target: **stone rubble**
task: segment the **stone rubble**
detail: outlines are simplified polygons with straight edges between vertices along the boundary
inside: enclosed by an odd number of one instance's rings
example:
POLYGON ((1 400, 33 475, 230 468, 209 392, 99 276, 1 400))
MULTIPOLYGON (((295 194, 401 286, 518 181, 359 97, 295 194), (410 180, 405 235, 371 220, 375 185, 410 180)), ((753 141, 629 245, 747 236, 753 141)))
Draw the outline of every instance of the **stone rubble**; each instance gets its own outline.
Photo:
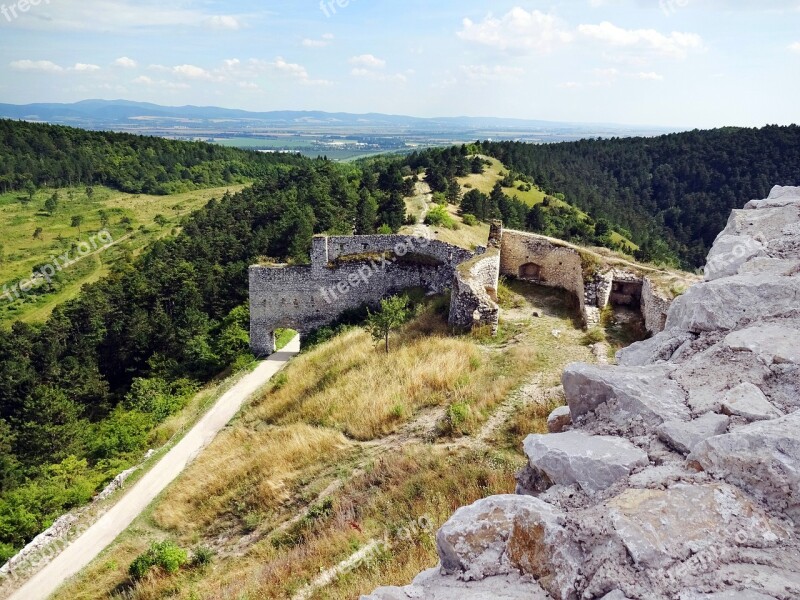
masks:
POLYGON ((800 229, 800 188, 775 188, 767 200, 753 201, 733 215, 711 251, 705 280, 676 300, 669 311, 665 331, 618 354, 619 367, 570 365, 563 380, 569 411, 560 410, 550 418, 552 435, 531 435, 524 443, 529 466, 518 475, 518 495, 489 498, 462 509, 442 528, 437 539, 441 566, 424 574, 408 588, 381 588, 364 600, 499 598, 645 600, 790 600, 800 598, 800 541, 795 530, 800 523, 800 229))

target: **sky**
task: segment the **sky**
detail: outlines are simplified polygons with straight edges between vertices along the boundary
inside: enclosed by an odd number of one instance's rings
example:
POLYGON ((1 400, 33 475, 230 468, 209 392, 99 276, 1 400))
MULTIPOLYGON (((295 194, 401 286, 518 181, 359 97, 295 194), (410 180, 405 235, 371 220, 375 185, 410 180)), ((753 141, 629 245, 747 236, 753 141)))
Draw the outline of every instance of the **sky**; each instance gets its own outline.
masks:
POLYGON ((800 0, 581 0, 544 2, 516 0, 400 0, 157 0, 0 0, 0 102, 19 104, 38 102, 71 102, 92 98, 137 100, 169 105, 209 105, 252 110, 319 110, 357 113, 376 112, 426 117, 481 116, 677 127, 755 126, 796 123, 800 117, 800 0))

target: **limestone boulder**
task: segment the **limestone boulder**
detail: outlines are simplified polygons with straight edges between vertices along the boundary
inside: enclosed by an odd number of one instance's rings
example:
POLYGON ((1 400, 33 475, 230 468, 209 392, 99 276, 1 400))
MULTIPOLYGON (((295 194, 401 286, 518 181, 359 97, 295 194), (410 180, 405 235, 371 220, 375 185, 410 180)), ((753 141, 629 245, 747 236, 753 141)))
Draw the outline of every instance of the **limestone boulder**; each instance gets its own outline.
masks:
POLYGON ((579 574, 582 557, 581 549, 572 541, 564 524, 564 515, 555 507, 530 496, 495 496, 477 502, 470 506, 459 509, 437 534, 437 546, 443 573, 467 581, 479 581, 490 577, 518 573, 531 576, 556 599, 576 599, 575 584, 579 574))
POLYGON ((629 489, 607 503, 615 529, 636 565, 645 569, 665 569, 711 548, 741 545, 776 546, 787 532, 772 523, 768 516, 742 493, 732 486, 722 484, 704 485, 690 485, 680 484, 665 490, 629 489), (763 539, 751 539, 750 535, 763 537, 763 539))
POLYGON ((531 470, 540 473, 552 484, 569 486, 577 485, 586 492, 593 493, 607 489, 636 469, 650 464, 647 454, 623 438, 608 436, 592 436, 580 431, 571 431, 560 434, 542 435, 531 435, 524 441, 524 448, 531 470))
POLYGON ((755 354, 733 350, 726 345, 722 336, 707 334, 713 338, 721 340, 712 346, 694 354, 678 366, 672 374, 672 379, 687 391, 689 407, 694 415, 700 415, 710 412, 721 412, 725 395, 732 389, 745 382, 752 383, 767 391, 777 382, 771 369, 755 354))
POLYGON ((548 427, 548 431, 551 433, 562 433, 569 427, 572 425, 572 420, 570 408, 567 406, 556 408, 549 416, 547 421, 548 427))
POLYGON ((739 275, 696 285, 690 288, 687 293, 675 300, 668 315, 666 328, 698 333, 714 331, 733 331, 756 321, 792 316, 798 310, 797 299, 800 295, 800 277, 778 277, 768 274, 754 274, 752 275, 739 275))
POLYGON ((722 235, 716 241, 708 256, 707 263, 704 269, 705 281, 712 281, 725 277, 729 277, 737 274, 742 265, 757 257, 767 256, 767 251, 764 241, 747 235, 722 235))
POLYGON ((795 413, 775 420, 753 423, 728 434, 707 439, 696 446, 688 459, 718 479, 722 479, 745 490, 776 510, 782 511, 800 525, 800 413, 795 413))
POLYGON ((753 352, 768 365, 777 364, 800 364, 800 330, 790 327, 785 324, 769 323, 746 328, 732 333, 725 338, 725 344, 732 350, 753 352))
POLYGON ((800 212, 800 204, 782 199, 770 199, 758 208, 758 210, 733 210, 726 227, 720 234, 715 242, 714 247, 727 236, 746 236, 764 241, 768 243, 785 235, 785 229, 797 223, 800 212))
POLYGON ((750 275, 754 274, 771 275, 774 277, 788 277, 800 272, 800 259, 796 258, 755 258, 741 266, 738 272, 739 275, 750 275))
POLYGON ((767 199, 761 200, 752 200, 744 206, 746 210, 752 210, 768 208, 777 208, 792 205, 800 205, 800 188, 791 186, 775 186, 767 199))
POLYGON ((660 439, 672 448, 686 455, 690 453, 697 444, 711 437, 721 435, 727 432, 730 420, 727 416, 713 413, 708 413, 690 422, 670 421, 660 426, 657 431, 660 439))
POLYGON ((631 367, 636 366, 646 366, 669 360, 681 346, 693 340, 695 336, 691 333, 677 330, 666 330, 649 339, 632 345, 619 351, 616 356, 618 365, 631 367))
POLYGON ((763 421, 779 418, 783 415, 767 398, 760 388, 746 381, 728 392, 722 402, 722 412, 727 415, 742 417, 748 422, 763 421))
POLYGON ((565 369, 562 379, 566 397, 574 420, 597 410, 602 405, 609 404, 604 412, 609 418, 622 427, 634 421, 639 421, 655 427, 667 420, 689 420, 690 416, 683 391, 670 377, 671 368, 664 366, 628 367, 597 366, 574 362, 565 369))

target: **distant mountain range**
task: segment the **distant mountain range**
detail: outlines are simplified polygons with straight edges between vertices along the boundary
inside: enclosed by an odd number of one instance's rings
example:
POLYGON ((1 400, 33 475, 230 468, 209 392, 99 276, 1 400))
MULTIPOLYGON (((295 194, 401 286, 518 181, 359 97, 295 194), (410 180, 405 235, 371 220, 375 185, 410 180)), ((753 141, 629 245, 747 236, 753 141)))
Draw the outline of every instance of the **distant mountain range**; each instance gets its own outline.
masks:
POLYGON ((663 133, 669 129, 597 123, 577 123, 485 117, 459 117, 425 118, 374 113, 365 114, 331 113, 320 111, 281 111, 259 112, 213 107, 184 106, 174 107, 122 100, 86 100, 70 104, 45 103, 22 105, 0 104, 0 118, 19 119, 77 126, 86 128, 137 129, 171 128, 196 129, 220 128, 241 130, 256 128, 271 128, 292 130, 307 129, 338 129, 460 132, 467 131, 583 132, 602 133, 612 135, 643 135, 663 133))

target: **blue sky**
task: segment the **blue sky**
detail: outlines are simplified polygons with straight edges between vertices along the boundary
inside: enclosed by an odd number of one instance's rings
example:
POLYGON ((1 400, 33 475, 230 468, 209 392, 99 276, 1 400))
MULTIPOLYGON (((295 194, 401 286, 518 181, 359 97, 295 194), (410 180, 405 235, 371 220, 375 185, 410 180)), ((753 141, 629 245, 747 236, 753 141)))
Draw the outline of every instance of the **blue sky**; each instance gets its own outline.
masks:
POLYGON ((495 116, 555 120, 702 127, 798 122, 800 113, 800 0, 582 0, 545 2, 516 0, 402 1, 356 0, 231 1, 199 0, 0 0, 0 103, 69 102, 90 98, 121 98, 173 105, 192 104, 261 110, 299 109, 356 112, 381 112, 419 116, 495 116))

